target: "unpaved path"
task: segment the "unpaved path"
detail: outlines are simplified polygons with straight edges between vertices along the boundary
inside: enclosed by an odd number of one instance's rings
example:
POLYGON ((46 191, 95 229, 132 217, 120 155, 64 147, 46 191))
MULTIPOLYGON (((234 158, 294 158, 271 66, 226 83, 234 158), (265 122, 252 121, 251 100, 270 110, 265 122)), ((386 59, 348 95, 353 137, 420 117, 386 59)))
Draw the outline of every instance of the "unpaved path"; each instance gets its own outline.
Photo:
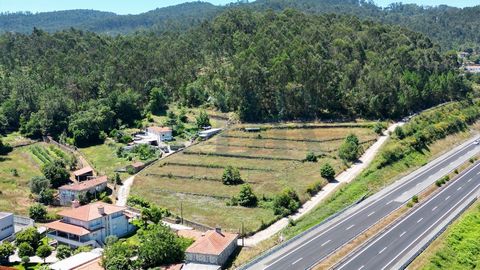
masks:
MULTIPOLYGON (((245 239, 245 246, 254 246, 263 241, 271 237, 283 229, 288 226, 288 219, 298 220, 317 206, 328 196, 333 192, 343 183, 349 183, 354 179, 371 163, 381 147, 386 142, 389 137, 389 133, 394 131, 397 126, 403 125, 403 122, 399 122, 391 125, 377 141, 369 148, 365 152, 356 163, 336 177, 337 182, 332 182, 323 187, 321 191, 319 192, 302 206, 296 213, 288 217, 282 218, 267 228, 245 239)), ((241 243, 241 239, 239 239, 239 244, 241 243)))
POLYGON ((118 190, 117 194, 117 198, 118 196, 116 203, 117 206, 126 206, 127 200, 130 190, 131 186, 132 186, 134 181, 135 175, 128 177, 123 183, 118 190))

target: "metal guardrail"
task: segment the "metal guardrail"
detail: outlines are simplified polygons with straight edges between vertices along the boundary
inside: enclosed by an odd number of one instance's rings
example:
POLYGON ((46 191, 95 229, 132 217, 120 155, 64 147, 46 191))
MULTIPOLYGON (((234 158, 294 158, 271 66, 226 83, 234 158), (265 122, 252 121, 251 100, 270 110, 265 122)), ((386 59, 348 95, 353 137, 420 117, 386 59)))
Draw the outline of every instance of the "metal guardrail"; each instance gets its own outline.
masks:
POLYGON ((352 204, 346 207, 332 215, 328 217, 324 220, 318 224, 297 235, 290 239, 278 245, 263 253, 251 261, 242 266, 239 267, 238 270, 245 270, 267 257, 291 243, 311 232, 328 222, 332 220, 353 207, 357 205, 368 197, 365 194, 364 196, 352 204))

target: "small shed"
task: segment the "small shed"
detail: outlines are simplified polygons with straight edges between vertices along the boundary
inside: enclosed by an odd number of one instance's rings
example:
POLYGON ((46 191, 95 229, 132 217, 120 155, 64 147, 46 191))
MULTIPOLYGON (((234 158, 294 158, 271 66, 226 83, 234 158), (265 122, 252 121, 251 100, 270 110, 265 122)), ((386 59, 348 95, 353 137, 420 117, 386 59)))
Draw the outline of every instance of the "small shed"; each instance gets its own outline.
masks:
POLYGON ((203 139, 208 139, 221 132, 222 129, 218 128, 214 128, 216 129, 211 129, 202 131, 198 133, 199 137, 203 139))
POLYGON ((143 169, 145 166, 146 165, 142 162, 136 161, 138 162, 135 162, 127 166, 126 169, 128 171, 132 171, 136 173, 143 169))
POLYGON ((76 180, 79 181, 84 181, 88 179, 89 177, 93 177, 93 169, 89 166, 83 168, 73 172, 73 174, 76 180))
POLYGON ((259 132, 262 130, 258 127, 246 127, 244 130, 247 132, 259 132))

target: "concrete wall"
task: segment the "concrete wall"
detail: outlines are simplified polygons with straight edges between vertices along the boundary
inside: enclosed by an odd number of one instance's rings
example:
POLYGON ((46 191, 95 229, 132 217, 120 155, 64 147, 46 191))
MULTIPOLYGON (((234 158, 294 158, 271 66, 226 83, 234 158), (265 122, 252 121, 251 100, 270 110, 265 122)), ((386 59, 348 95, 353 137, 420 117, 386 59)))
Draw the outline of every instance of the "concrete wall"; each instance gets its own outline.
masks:
POLYGON ((0 213, 0 241, 14 234, 14 215, 11 213, 0 213))

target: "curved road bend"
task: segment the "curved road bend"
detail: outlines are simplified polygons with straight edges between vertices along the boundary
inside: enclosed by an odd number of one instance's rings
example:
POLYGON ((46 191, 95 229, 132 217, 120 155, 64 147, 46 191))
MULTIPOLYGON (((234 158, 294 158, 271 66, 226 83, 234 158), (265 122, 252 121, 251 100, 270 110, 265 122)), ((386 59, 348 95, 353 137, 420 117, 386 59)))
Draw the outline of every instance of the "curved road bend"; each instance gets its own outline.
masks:
POLYGON ((457 208, 470 201, 477 194, 480 189, 480 164, 478 164, 456 180, 420 206, 411 213, 397 222, 387 231, 376 237, 374 241, 354 252, 347 261, 337 267, 338 270, 379 269, 397 269, 396 263, 406 256, 409 251, 427 237, 431 230, 437 227, 450 215, 454 213, 457 208))
POLYGON ((249 265, 246 269, 257 270, 269 270, 306 269, 314 265, 354 238, 408 201, 411 197, 430 185, 475 155, 480 152, 480 145, 473 145, 473 139, 448 152, 409 175, 394 183, 382 191, 368 198, 356 206, 330 221, 286 245, 286 246, 261 259, 253 265, 249 265))

